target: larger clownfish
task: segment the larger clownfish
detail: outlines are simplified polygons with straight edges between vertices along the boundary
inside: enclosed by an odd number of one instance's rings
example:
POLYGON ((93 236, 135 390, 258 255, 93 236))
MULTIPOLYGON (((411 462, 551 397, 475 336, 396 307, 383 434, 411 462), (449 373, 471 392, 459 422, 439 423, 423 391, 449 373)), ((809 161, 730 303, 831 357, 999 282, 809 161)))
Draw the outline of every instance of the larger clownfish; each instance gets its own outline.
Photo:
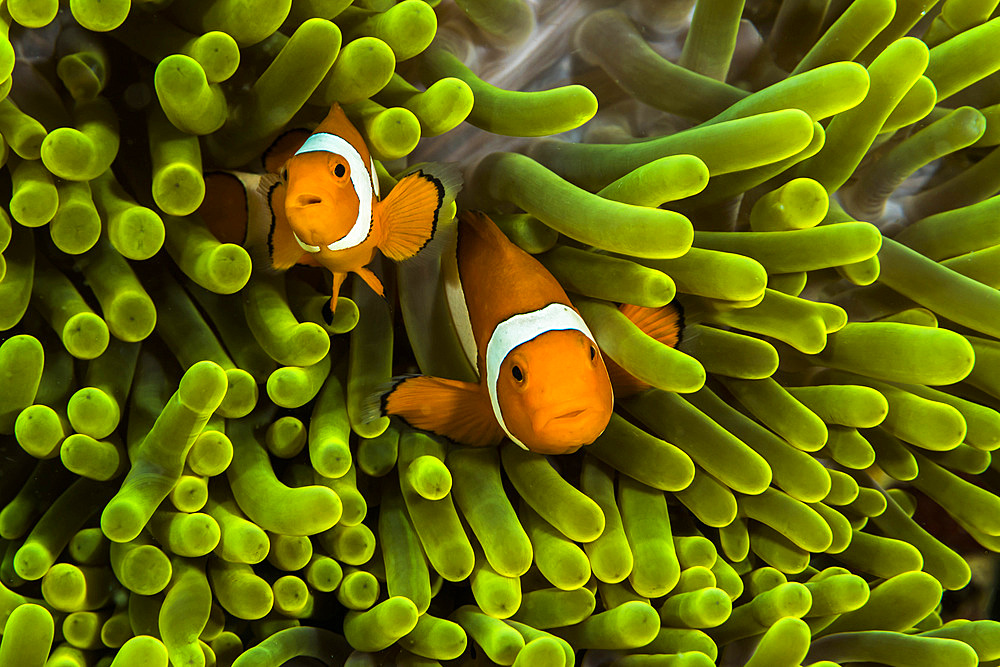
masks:
POLYGON ((332 317, 340 288, 349 273, 355 273, 377 293, 383 295, 383 284, 368 267, 377 250, 396 262, 411 258, 426 245, 433 236, 442 206, 453 199, 462 179, 456 168, 439 164, 427 165, 401 179, 383 200, 379 198, 379 183, 372 158, 361 136, 338 104, 334 104, 326 117, 312 133, 293 131, 281 136, 264 155, 264 164, 270 173, 262 175, 218 171, 206 175, 206 197, 198 211, 219 240, 237 243, 264 253, 264 262, 272 269, 283 270, 298 264, 325 267, 332 275, 332 296, 324 316, 332 317))
MULTIPOLYGON (((610 360, 606 363, 591 332, 557 281, 537 260, 511 242, 485 214, 466 211, 459 216, 456 252, 457 274, 464 304, 455 310, 467 311, 468 323, 456 322, 456 329, 473 339, 463 341, 474 358, 480 381, 476 383, 426 376, 401 377, 380 397, 382 414, 398 416, 413 427, 442 435, 458 443, 473 446, 497 445, 506 437, 524 449, 543 454, 569 454, 599 437, 609 423, 614 403, 612 377, 626 394, 648 388, 610 360)), ((655 331, 663 343, 675 345, 680 331, 679 312, 672 306, 656 309, 627 306, 621 309, 639 325, 655 331)))

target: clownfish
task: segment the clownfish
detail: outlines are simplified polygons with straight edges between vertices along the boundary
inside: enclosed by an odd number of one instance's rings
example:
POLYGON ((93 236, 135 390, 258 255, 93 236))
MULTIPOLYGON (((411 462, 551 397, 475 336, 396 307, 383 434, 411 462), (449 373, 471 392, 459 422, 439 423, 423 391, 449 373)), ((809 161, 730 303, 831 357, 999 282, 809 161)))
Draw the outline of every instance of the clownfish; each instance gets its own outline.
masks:
MULTIPOLYGON (((633 393, 649 387, 601 355, 595 338, 559 283, 535 258, 511 242, 483 212, 464 212, 459 216, 455 257, 457 274, 451 282, 460 286, 458 299, 452 296, 452 316, 471 362, 474 357, 479 383, 420 375, 399 377, 378 397, 381 415, 395 415, 410 425, 470 446, 491 446, 508 438, 521 448, 543 454, 569 454, 594 441, 607 428, 615 402, 612 380, 619 378, 623 393, 633 393)), ((631 319, 655 330, 662 343, 677 344, 680 331, 679 311, 671 305, 658 309, 628 306, 621 308, 631 319)))
POLYGON ((263 156, 267 175, 232 172, 206 173, 206 197, 198 211, 218 239, 254 249, 256 257, 273 270, 285 270, 297 264, 323 267, 332 274, 332 295, 324 314, 329 322, 335 309, 339 291, 348 274, 354 273, 382 297, 384 290, 381 281, 368 267, 377 250, 393 261, 403 261, 416 255, 433 237, 442 207, 453 200, 462 180, 458 170, 450 165, 428 164, 401 178, 384 199, 380 199, 379 182, 369 148, 337 103, 313 132, 293 131, 279 137, 263 156))

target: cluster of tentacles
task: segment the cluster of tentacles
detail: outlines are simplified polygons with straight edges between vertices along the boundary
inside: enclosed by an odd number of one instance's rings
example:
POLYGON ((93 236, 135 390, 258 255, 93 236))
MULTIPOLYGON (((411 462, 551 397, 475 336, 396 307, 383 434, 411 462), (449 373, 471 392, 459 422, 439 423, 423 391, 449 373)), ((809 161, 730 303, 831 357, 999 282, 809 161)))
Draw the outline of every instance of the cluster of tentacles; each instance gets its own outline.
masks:
POLYGON ((558 665, 820 667, 856 663, 905 667, 1000 665, 1000 623, 982 619, 984 605, 942 608, 942 591, 967 591, 982 554, 1000 550, 1000 480, 990 454, 1000 446, 1000 22, 991 0, 730 1, 538 2, 515 0, 69 0, 8 0, 0 5, 0 133, 3 139, 0 298, 0 666, 275 665, 306 655, 330 665, 558 665), (210 169, 260 170, 260 154, 284 129, 316 125, 334 101, 341 103, 372 149, 385 192, 405 167, 427 159, 457 162, 466 172, 459 206, 487 210, 512 240, 539 259, 566 288, 607 356, 654 388, 619 403, 605 434, 576 454, 548 458, 513 447, 469 449, 366 413, 366 402, 397 373, 416 371, 458 378, 467 371, 432 261, 378 266, 388 290, 384 301, 359 281, 345 290, 331 324, 321 314, 329 295, 319 269, 257 270, 246 248, 216 240, 197 213, 210 169), (686 312, 683 341, 672 349, 643 334, 615 305, 661 306, 676 300, 686 312))

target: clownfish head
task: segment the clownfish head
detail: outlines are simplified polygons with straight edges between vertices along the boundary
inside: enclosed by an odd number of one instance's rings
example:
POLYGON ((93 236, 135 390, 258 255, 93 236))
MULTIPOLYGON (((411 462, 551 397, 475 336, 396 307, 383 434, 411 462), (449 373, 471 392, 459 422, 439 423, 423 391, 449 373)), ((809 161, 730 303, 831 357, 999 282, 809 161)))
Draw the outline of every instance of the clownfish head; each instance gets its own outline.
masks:
POLYGON ((378 194, 378 186, 371 157, 358 132, 349 122, 340 107, 335 105, 327 118, 284 165, 280 177, 286 184, 284 205, 286 217, 302 250, 312 253, 350 249, 363 242, 371 234, 373 221, 372 210, 378 194))
POLYGON ((580 330, 564 329, 547 331, 519 345, 508 353, 499 367, 496 382, 496 402, 502 417, 502 424, 513 439, 529 450, 544 454, 558 454, 571 453, 595 440, 607 428, 613 409, 613 394, 607 370, 600 352, 592 339, 580 330))

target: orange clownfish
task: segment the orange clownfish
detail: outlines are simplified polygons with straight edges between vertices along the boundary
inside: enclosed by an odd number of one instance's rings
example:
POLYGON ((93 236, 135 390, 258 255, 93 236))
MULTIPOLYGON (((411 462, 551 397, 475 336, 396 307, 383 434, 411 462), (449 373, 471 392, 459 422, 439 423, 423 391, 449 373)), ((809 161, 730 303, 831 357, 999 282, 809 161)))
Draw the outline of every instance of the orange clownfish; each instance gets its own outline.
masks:
POLYGON ((217 237, 223 240, 256 247, 270 269, 285 270, 297 264, 325 267, 332 275, 332 296, 324 315, 332 318, 340 288, 348 273, 355 273, 379 295, 384 295, 381 281, 367 266, 373 259, 377 249, 394 262, 411 258, 433 237, 442 206, 453 199, 462 179, 456 168, 441 164, 427 165, 401 179, 383 200, 379 198, 379 184, 373 160, 360 134, 336 103, 313 133, 292 132, 280 137, 265 155, 265 165, 271 173, 261 175, 221 172, 206 175, 206 198, 199 211, 217 237), (243 207, 233 205, 243 192, 247 200, 243 207))
MULTIPOLYGON (((484 213, 466 212, 459 216, 456 256, 458 280, 462 294, 458 309, 469 321, 455 323, 458 330, 466 333, 467 354, 474 355, 480 381, 476 383, 426 376, 402 377, 380 397, 382 415, 396 415, 413 427, 429 431, 469 446, 497 445, 506 437, 524 449, 543 454, 569 454, 594 441, 605 430, 612 414, 614 399, 611 376, 625 376, 632 381, 624 387, 628 393, 646 388, 610 360, 607 365, 589 329, 559 283, 537 260, 511 242, 484 213)), ((674 344, 680 329, 676 310, 666 306, 662 316, 654 318, 658 326, 664 317, 671 321, 674 344)), ((636 314, 654 313, 663 309, 639 308, 636 314)))

